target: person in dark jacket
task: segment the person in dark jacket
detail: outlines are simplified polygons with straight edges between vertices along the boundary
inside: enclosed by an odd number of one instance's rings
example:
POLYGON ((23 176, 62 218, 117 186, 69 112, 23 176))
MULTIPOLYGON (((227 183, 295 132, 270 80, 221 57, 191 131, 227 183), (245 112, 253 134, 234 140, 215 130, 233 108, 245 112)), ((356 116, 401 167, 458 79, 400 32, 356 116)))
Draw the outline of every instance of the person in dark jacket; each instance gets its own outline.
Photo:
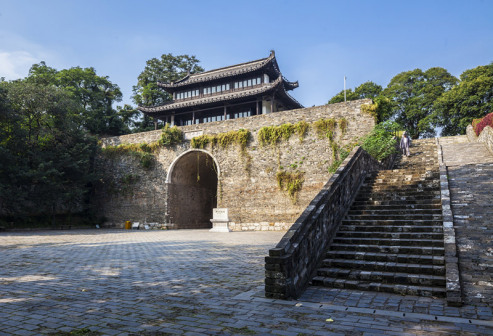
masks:
POLYGON ((400 145, 401 150, 403 155, 410 156, 410 152, 409 148, 411 143, 411 140, 408 135, 406 131, 404 131, 401 138, 400 145))

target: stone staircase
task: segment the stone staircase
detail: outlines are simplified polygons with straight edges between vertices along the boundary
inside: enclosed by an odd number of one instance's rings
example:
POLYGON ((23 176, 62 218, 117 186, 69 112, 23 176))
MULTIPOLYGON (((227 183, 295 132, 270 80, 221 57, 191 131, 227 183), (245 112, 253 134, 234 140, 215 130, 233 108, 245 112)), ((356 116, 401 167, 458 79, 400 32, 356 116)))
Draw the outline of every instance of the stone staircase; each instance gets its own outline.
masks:
POLYGON ((331 244, 321 265, 312 281, 312 285, 317 286, 398 293, 408 295, 437 296, 444 297, 446 293, 443 229, 440 193, 439 169, 435 139, 414 140, 410 157, 400 157, 393 170, 379 171, 367 177, 331 244))

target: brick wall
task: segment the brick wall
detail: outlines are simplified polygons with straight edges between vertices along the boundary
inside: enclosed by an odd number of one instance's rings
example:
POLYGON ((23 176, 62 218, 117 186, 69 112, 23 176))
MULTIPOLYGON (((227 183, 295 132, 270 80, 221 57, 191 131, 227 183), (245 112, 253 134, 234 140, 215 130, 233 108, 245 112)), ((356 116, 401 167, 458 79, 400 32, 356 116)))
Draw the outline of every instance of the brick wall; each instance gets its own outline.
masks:
MULTIPOLYGON (((369 132, 375 126, 375 121, 370 115, 361 112, 360 106, 372 100, 362 100, 287 111, 238 119, 180 127, 188 140, 194 135, 207 134, 215 134, 233 130, 248 129, 253 136, 245 151, 250 159, 250 168, 246 168, 246 156, 241 154, 238 147, 218 148, 208 147, 204 149, 218 165, 219 177, 219 189, 216 207, 229 208, 230 228, 234 230, 287 230, 329 179, 328 167, 332 161, 332 151, 327 138, 319 138, 312 127, 301 142, 296 134, 287 141, 281 141, 278 146, 261 147, 256 138, 260 127, 279 125, 289 122, 293 124, 301 120, 312 123, 322 118, 346 119, 348 123, 346 131, 343 135, 338 126, 335 132, 335 141, 341 146, 354 142, 369 132), (304 182, 296 203, 292 201, 285 191, 279 191, 275 174, 280 166, 287 171, 299 170, 304 172, 304 182)), ((156 162, 153 168, 148 170, 141 168, 136 157, 120 156, 112 159, 101 157, 97 164, 98 169, 104 176, 97 192, 97 208, 102 216, 107 218, 108 225, 120 227, 127 220, 168 225, 173 224, 169 214, 168 202, 170 189, 166 182, 170 166, 174 160, 191 150, 189 140, 169 149, 161 148, 156 155, 156 162)), ((157 141, 161 135, 161 130, 102 139, 103 146, 157 141)))

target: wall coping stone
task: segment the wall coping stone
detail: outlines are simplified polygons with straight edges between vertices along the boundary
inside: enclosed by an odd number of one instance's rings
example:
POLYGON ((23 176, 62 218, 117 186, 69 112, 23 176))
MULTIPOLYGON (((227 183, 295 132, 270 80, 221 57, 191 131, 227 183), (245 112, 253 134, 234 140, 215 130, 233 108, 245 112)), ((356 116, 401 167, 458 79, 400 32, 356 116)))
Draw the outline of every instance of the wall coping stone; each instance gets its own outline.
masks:
POLYGON ((458 260, 457 255, 457 249, 454 225, 454 219, 451 207, 450 192, 448 180, 448 171, 443 159, 442 147, 439 143, 438 138, 435 138, 437 148, 437 152, 439 164, 442 211, 442 217, 444 241, 445 267, 446 273, 446 298, 448 306, 462 306, 461 289, 458 260))

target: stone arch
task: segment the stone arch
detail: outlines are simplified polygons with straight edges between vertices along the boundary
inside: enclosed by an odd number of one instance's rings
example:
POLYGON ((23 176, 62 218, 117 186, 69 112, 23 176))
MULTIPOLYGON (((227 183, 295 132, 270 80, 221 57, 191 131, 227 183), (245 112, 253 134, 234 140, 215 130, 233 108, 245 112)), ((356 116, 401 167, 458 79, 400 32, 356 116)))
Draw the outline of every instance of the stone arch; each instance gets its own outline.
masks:
POLYGON ((167 214, 168 222, 172 228, 179 229, 187 229, 212 228, 211 221, 213 208, 217 207, 217 191, 220 172, 216 159, 207 151, 198 149, 192 149, 182 154, 172 162, 168 170, 166 181, 168 188, 167 214))

